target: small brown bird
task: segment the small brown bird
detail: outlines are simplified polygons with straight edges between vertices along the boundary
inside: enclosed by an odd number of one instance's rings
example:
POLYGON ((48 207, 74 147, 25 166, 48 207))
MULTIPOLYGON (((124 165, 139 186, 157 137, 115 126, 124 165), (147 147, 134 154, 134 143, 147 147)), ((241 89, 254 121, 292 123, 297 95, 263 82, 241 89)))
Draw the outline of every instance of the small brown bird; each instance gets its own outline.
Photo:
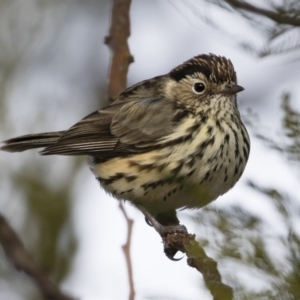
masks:
POLYGON ((89 115, 66 131, 42 133, 22 136, 5 141, 2 150, 14 152, 43 147, 41 155, 88 155, 90 159, 90 167, 103 188, 117 199, 128 200, 144 212, 147 218, 152 215, 162 226, 179 225, 175 209, 184 208, 193 209, 202 207, 214 200, 232 188, 242 175, 248 159, 250 148, 249 136, 241 120, 237 105, 236 94, 244 89, 237 84, 236 74, 231 61, 223 57, 210 54, 197 56, 176 67, 167 74, 143 81, 127 89, 110 105, 89 115))

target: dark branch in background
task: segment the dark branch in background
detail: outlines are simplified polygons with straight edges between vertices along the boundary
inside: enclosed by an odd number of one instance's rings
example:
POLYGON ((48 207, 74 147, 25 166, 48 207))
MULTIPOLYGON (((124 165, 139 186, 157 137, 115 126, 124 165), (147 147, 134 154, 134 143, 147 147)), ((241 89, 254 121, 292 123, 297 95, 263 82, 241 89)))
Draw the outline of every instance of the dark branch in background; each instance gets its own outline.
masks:
POLYGON ((127 75, 129 64, 133 62, 133 58, 130 53, 128 44, 127 40, 130 35, 130 25, 129 12, 131 0, 113 0, 112 12, 111 19, 111 25, 109 35, 105 38, 105 42, 109 47, 111 51, 111 63, 109 72, 108 95, 110 101, 115 100, 118 96, 126 87, 127 75))
POLYGON ((281 5, 277 5, 270 1, 269 8, 263 8, 258 5, 254 5, 242 0, 207 0, 207 2, 212 3, 235 14, 239 13, 242 17, 255 24, 256 30, 261 34, 263 33, 266 38, 265 46, 257 48, 252 41, 247 41, 247 37, 245 35, 245 41, 241 42, 240 45, 243 49, 251 53, 258 54, 259 57, 264 57, 269 55, 286 54, 284 53, 294 52, 295 59, 299 61, 299 51, 298 51, 300 44, 298 31, 300 26, 300 0, 294 0, 286 1, 281 5), (267 20, 273 22, 264 22, 267 20))
POLYGON ((258 15, 264 16, 270 19, 279 24, 283 24, 290 25, 298 27, 300 26, 300 20, 299 13, 298 11, 298 15, 294 15, 295 13, 295 9, 287 10, 285 10, 279 7, 274 9, 276 10, 274 11, 266 9, 260 8, 244 1, 234 0, 222 0, 225 2, 235 9, 238 9, 247 11, 255 14, 258 15))
MULTIPOLYGON (((126 88, 127 78, 127 74, 129 66, 133 61, 133 58, 130 52, 127 40, 130 34, 130 22, 129 15, 131 0, 112 0, 112 7, 111 24, 109 34, 105 39, 105 42, 109 47, 111 51, 111 63, 109 71, 109 78, 107 91, 109 100, 111 101, 115 100, 122 91, 126 88)), ((132 264, 130 252, 131 238, 132 234, 133 220, 128 217, 122 202, 119 202, 119 207, 125 218, 127 225, 127 237, 126 242, 122 247, 126 262, 129 284, 129 300, 134 300, 135 296, 135 293, 133 277, 132 264)))
POLYGON ((49 300, 74 300, 74 299, 62 293, 59 289, 54 283, 50 281, 40 268, 37 265, 30 256, 25 249, 23 244, 18 236, 11 227, 8 223, 6 219, 0 214, 0 242, 6 255, 13 264, 18 271, 26 273, 30 277, 35 281, 44 299, 49 300))

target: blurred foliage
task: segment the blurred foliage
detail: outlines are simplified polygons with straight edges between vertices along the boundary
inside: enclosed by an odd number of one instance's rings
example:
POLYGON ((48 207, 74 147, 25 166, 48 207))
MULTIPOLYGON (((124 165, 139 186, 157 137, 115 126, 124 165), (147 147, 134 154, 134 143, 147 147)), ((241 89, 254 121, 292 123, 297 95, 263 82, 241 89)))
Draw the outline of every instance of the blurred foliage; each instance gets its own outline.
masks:
MULTIPOLYGON (((75 114, 81 109, 80 115, 89 110, 89 106, 98 107, 103 98, 106 74, 106 66, 99 77, 99 63, 95 63, 95 58, 102 57, 108 51, 103 44, 103 51, 98 51, 98 44, 101 44, 101 33, 98 41, 94 40, 92 45, 86 45, 87 52, 78 63, 78 74, 71 63, 72 59, 57 70, 59 60, 66 57, 64 52, 72 41, 75 45, 79 41, 68 35, 77 30, 79 38, 87 42, 94 33, 92 24, 105 22, 109 0, 72 1, 68 0, 28 0, 24 1, 14 0, 2 0, 0 6, 0 141, 12 136, 20 128, 24 134, 33 131, 37 132, 47 127, 52 128, 63 120, 64 116, 56 119, 58 109, 75 114), (72 98, 72 93, 82 93, 82 107, 72 98), (51 80, 52 72, 56 74, 56 79, 61 82, 61 86, 51 80), (45 90, 44 81, 49 78, 49 84, 45 90), (82 29, 81 24, 85 22, 87 26, 82 29), (89 31, 85 34, 84 30, 89 26, 89 31), (23 109, 26 117, 22 118, 23 109), (71 79, 67 74, 74 75, 71 79)), ((0 158, 1 171, 0 176, 0 211, 5 215, 24 243, 28 251, 53 282, 60 284, 69 276, 77 246, 72 217, 72 209, 74 205, 74 183, 79 169, 84 164, 86 169, 86 159, 70 158, 63 161, 56 157, 39 160, 37 152, 8 156, 2 152, 0 158)), ((0 299, 6 295, 11 299, 40 299, 40 293, 32 279, 19 272, 9 263, 0 246, 0 299)), ((72 50, 76 56, 81 49, 72 50)))
POLYGON ((33 174, 25 173, 22 169, 19 173, 13 174, 12 178, 16 189, 22 191, 24 199, 27 202, 28 212, 30 216, 28 220, 27 229, 33 228, 38 229, 36 239, 28 247, 39 266, 47 273, 58 282, 65 278, 69 271, 71 262, 70 258, 72 257, 76 248, 76 242, 70 224, 70 217, 71 197, 70 192, 72 185, 72 177, 67 178, 68 181, 54 187, 49 185, 44 179, 33 174))
POLYGON ((256 137, 262 141, 266 145, 270 148, 277 151, 281 153, 290 161, 294 163, 300 163, 300 113, 292 107, 291 102, 292 98, 290 93, 284 93, 281 98, 281 107, 283 115, 281 124, 282 130, 278 134, 278 138, 271 138, 264 133, 262 131, 259 126, 260 123, 251 122, 249 123, 256 137))
MULTIPOLYGON (((287 53, 295 56, 295 59, 300 59, 299 53, 300 41, 300 0, 284 0, 278 1, 274 0, 257 2, 252 5, 253 1, 233 0, 206 0, 207 2, 218 6, 234 14, 238 13, 245 19, 249 21, 252 26, 256 29, 259 34, 263 34, 266 40, 263 47, 255 47, 252 41, 247 41, 245 36, 245 41, 239 41, 241 47, 248 52, 257 54, 261 57, 269 55, 287 53)), ((221 27, 221 24, 216 23, 216 20, 214 23, 221 27)))
MULTIPOLYGON (((61 22, 60 14, 58 8, 54 3, 58 3, 58 1, 36 0, 23 1, 9 0, 2 0, 0 3, 0 88, 0 118, 1 126, 6 127, 9 122, 6 119, 6 103, 5 99, 11 86, 11 82, 20 70, 31 60, 32 56, 38 53, 42 49, 48 47, 56 31, 54 26, 50 26, 51 18, 52 13, 56 13, 56 21, 55 25, 58 26, 61 22)), ((61 11, 64 2, 62 0, 61 11)))
MULTIPOLYGON (((22 215, 14 215, 15 219, 22 219, 25 214, 23 226, 18 231, 29 252, 42 269, 56 282, 61 282, 69 273, 76 247, 76 241, 70 219, 71 209, 71 194, 75 171, 79 168, 79 163, 75 161, 67 175, 64 183, 53 187, 47 180, 47 176, 38 175, 37 171, 39 164, 35 160, 24 160, 17 173, 11 168, 5 168, 5 172, 1 172, 1 185, 6 187, 8 194, 1 192, 1 200, 5 203, 10 203, 12 207, 19 204, 15 199, 2 199, 13 194, 19 194, 26 205, 26 210, 22 211, 22 215)), ((63 7, 61 1, 16 1, 0 1, 0 117, 1 131, 10 132, 13 127, 11 121, 7 119, 8 111, 8 101, 11 87, 15 84, 14 80, 25 68, 32 58, 40 52, 42 48, 47 48, 53 39, 56 27, 60 25, 61 15, 57 9, 63 7), (52 14, 56 11, 56 24, 53 23, 52 14)), ((0 250, 0 286, 5 287, 0 294, 0 299, 9 288, 17 294, 18 290, 22 299, 40 299, 40 294, 31 280, 24 278, 11 266, 4 263, 6 259, 4 253, 0 250)), ((1 212, 5 212, 5 208, 1 207, 1 212)), ((34 125, 38 128, 38 121, 34 125)), ((2 171, 5 166, 1 165, 2 171)))
MULTIPOLYGON (((216 253, 216 260, 220 263, 224 263, 229 269, 227 276, 224 276, 225 282, 234 288, 236 299, 300 299, 300 232, 298 226, 300 222, 300 199, 298 194, 292 196, 288 193, 272 186, 265 187, 252 180, 248 180, 247 186, 262 195, 271 206, 269 213, 276 214, 280 221, 281 230, 270 228, 270 224, 265 220, 241 207, 235 206, 220 210, 211 205, 200 210, 194 220, 197 224, 200 236, 205 231, 208 238, 200 238, 201 244, 216 253), (257 288, 245 281, 245 277, 238 277, 240 272, 248 274, 253 278, 258 278, 263 287, 257 288)), ((286 92, 282 97, 281 106, 283 115, 281 124, 282 134, 278 140, 268 138, 257 132, 255 127, 255 135, 265 143, 267 147, 275 151, 279 151, 292 163, 300 163, 300 113, 291 107, 291 96, 286 92)))

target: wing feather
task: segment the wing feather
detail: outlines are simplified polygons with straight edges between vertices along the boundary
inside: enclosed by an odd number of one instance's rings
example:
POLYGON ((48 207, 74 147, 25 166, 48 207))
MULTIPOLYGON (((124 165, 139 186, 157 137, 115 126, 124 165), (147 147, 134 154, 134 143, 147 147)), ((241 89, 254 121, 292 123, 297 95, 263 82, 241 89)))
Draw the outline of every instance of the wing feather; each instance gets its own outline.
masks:
POLYGON ((56 154, 69 155, 90 155, 104 157, 112 157, 122 155, 127 155, 131 153, 143 152, 154 146, 158 140, 172 132, 174 112, 177 108, 175 102, 168 99, 149 97, 147 98, 114 104, 93 113, 83 119, 68 130, 58 139, 57 143, 45 148, 41 153, 44 155, 56 154))

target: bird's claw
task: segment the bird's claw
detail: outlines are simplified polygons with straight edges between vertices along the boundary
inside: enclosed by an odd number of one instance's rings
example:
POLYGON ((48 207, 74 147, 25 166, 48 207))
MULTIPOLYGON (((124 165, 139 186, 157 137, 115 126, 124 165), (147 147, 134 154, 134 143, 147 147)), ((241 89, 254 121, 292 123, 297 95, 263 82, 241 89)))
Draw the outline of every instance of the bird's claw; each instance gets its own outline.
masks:
POLYGON ((178 224, 176 225, 167 225, 165 226, 161 224, 149 213, 142 207, 140 207, 140 210, 144 213, 145 217, 145 220, 147 224, 155 229, 160 235, 163 240, 164 246, 164 252, 169 259, 173 261, 178 261, 182 259, 183 258, 174 258, 174 257, 178 251, 178 249, 174 248, 171 243, 168 242, 168 236, 173 235, 175 236, 179 234, 180 235, 188 235, 187 228, 183 225, 178 224))
POLYGON ((169 259, 173 261, 178 261, 182 259, 184 257, 178 258, 174 258, 174 257, 178 251, 178 250, 175 249, 169 245, 164 245, 164 252, 169 259))
POLYGON ((147 217, 145 217, 145 221, 147 224, 148 225, 151 227, 153 227, 152 223, 151 223, 147 217))

